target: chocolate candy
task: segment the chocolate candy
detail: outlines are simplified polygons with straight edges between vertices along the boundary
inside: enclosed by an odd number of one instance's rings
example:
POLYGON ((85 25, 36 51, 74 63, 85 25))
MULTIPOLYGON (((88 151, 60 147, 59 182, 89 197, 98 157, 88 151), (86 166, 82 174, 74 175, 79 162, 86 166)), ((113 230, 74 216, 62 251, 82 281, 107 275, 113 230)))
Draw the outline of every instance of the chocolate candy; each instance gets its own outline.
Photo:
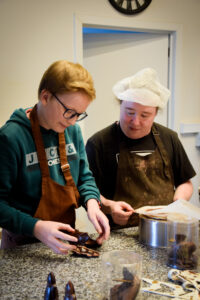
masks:
POLYGON ((96 242, 97 241, 93 239, 88 235, 89 234, 85 232, 81 232, 77 230, 75 230, 75 232, 70 235, 72 235, 76 237, 77 237, 78 241, 79 242, 70 242, 70 244, 79 245, 85 246, 89 248, 95 248, 99 247, 99 244, 96 242))
POLYGON ((69 282, 67 283, 65 289, 65 293, 64 300, 75 300, 77 299, 75 294, 75 290, 72 282, 71 281, 67 281, 69 282))
POLYGON ((140 280, 137 276, 133 276, 125 267, 123 270, 123 279, 114 279, 114 281, 120 281, 123 283, 119 284, 118 284, 112 287, 110 291, 110 300, 132 299, 136 299, 138 293, 140 288, 140 280))
POLYGON ((47 285, 45 290, 44 299, 45 300, 57 300, 59 299, 57 286, 56 285, 56 281, 55 276, 53 272, 51 272, 48 274, 47 281, 47 285))
POLYGON ((85 232, 81 232, 77 230, 75 230, 75 231, 72 235, 76 237, 77 237, 78 241, 76 242, 71 242, 69 243, 75 245, 78 247, 74 250, 73 251, 74 255, 79 256, 83 256, 88 258, 95 257, 99 257, 99 252, 93 249, 99 247, 99 244, 93 239, 85 232))
POLYGON ((196 244, 195 246, 194 242, 186 241, 186 236, 184 235, 177 234, 175 237, 175 243, 171 248, 168 254, 168 265, 174 268, 177 268, 182 270, 187 269, 195 269, 197 266, 198 259, 196 255, 194 253, 196 249, 196 244))
POLYGON ((74 250, 73 251, 74 255, 79 256, 84 256, 88 258, 95 257, 99 257, 100 253, 99 255, 99 252, 93 249, 91 249, 81 245, 77 245, 77 248, 74 250))

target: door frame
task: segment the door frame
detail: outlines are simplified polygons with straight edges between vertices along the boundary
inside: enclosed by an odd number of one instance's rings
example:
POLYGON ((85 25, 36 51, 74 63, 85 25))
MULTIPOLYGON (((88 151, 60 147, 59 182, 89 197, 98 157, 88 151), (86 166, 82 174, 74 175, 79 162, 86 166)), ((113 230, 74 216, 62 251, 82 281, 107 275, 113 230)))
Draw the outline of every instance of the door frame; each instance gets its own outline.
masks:
POLYGON ((74 51, 74 62, 78 62, 83 65, 83 27, 92 27, 97 28, 110 29, 142 32, 151 33, 159 33, 168 34, 169 38, 170 53, 169 60, 169 64, 168 71, 169 69, 168 80, 168 87, 171 92, 171 97, 169 102, 168 115, 168 127, 176 131, 180 130, 179 129, 178 118, 174 118, 176 117, 178 112, 178 105, 180 90, 181 66, 180 67, 181 57, 182 31, 182 26, 179 24, 175 24, 139 22, 129 18, 125 20, 122 18, 110 18, 94 16, 89 16, 81 13, 73 14, 74 51))

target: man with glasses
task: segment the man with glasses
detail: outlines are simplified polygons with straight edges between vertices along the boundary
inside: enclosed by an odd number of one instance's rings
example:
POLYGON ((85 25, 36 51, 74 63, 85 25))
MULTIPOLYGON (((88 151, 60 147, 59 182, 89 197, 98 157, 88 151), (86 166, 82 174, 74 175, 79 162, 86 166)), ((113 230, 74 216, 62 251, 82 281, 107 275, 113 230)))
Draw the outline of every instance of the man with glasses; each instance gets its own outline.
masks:
POLYGON ((83 140, 80 128, 77 122, 83 120, 87 115, 86 110, 88 106, 95 97, 95 91, 90 73, 80 65, 72 63, 65 60, 61 60, 54 63, 47 69, 41 80, 38 91, 38 102, 32 109, 17 109, 6 123, 0 130, 0 158, 1 162, 0 175, 0 225, 3 229, 2 236, 1 248, 7 248, 40 240, 52 249, 56 253, 65 254, 77 246, 61 241, 77 242, 77 238, 73 236, 75 224, 75 209, 81 205, 86 208, 88 217, 99 234, 97 241, 100 244, 109 237, 109 227, 108 220, 100 209, 100 195, 91 172, 89 169, 83 140))
POLYGON ((154 122, 158 109, 162 109, 166 105, 170 95, 170 91, 159 82, 156 70, 149 68, 145 68, 134 75, 123 79, 116 83, 113 88, 114 94, 120 103, 120 115, 119 120, 106 128, 93 135, 88 141, 86 147, 89 163, 102 197, 103 210, 110 217, 112 226, 119 225, 126 225, 132 220, 134 209, 144 206, 155 205, 167 205, 178 199, 182 199, 189 200, 193 191, 193 187, 190 179, 195 176, 195 172, 188 158, 178 137, 177 133, 159 124, 154 122))
POLYGON ((76 117, 77 120, 75 121, 80 121, 84 119, 88 116, 86 112, 81 113, 77 113, 75 110, 67 108, 58 97, 54 94, 52 94, 55 98, 64 108, 63 116, 64 118, 70 120, 68 119, 72 119, 76 117))

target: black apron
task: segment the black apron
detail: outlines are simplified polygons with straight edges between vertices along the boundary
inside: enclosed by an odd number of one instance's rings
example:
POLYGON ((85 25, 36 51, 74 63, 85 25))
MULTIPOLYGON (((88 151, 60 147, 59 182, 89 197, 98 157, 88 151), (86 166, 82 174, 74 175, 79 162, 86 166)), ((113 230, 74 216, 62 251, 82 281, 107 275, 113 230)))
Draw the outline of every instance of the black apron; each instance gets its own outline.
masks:
POLYGON ((134 209, 148 205, 167 205, 172 203, 174 194, 174 182, 172 169, 170 160, 157 131, 153 124, 152 131, 156 145, 156 149, 152 154, 144 156, 140 156, 134 153, 131 153, 122 141, 120 148, 120 152, 118 164, 116 187, 114 198, 115 201, 124 201, 130 204, 134 209))

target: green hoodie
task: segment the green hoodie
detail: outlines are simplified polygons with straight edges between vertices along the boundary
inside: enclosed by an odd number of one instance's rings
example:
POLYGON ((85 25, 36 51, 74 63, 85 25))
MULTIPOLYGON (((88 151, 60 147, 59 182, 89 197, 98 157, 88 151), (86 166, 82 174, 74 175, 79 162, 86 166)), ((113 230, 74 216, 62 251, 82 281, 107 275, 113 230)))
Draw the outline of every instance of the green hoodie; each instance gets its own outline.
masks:
MULTIPOLYGON (((17 109, 6 123, 0 130, 0 160, 1 164, 0 169, 0 227, 4 228, 18 234, 33 236, 33 229, 37 219, 33 217, 41 197, 41 174, 38 161, 35 144, 33 138, 31 128, 30 121, 26 116, 25 109, 17 109)), ((89 169, 83 140, 79 124, 69 127, 65 130, 66 146, 66 150, 72 176, 81 196, 80 202, 83 206, 89 199, 94 198, 99 201, 100 195, 91 172, 89 169)), ((51 130, 47 130, 41 127, 41 130, 50 172, 50 175, 52 179, 62 185, 66 184, 60 167, 60 163, 58 153, 58 134, 51 130)))

